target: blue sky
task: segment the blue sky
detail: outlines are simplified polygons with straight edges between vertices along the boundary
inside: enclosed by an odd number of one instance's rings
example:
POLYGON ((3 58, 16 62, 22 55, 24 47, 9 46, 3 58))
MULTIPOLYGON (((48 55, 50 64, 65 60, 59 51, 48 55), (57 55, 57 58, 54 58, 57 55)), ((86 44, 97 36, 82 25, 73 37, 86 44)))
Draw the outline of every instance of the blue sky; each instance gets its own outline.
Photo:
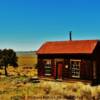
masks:
POLYGON ((40 45, 46 41, 55 41, 68 40, 69 38, 68 32, 71 31, 73 32, 73 36, 72 34, 73 39, 100 39, 100 0, 0 0, 0 47, 1 49, 6 48, 11 48, 17 51, 21 51, 36 50, 40 47, 40 45))

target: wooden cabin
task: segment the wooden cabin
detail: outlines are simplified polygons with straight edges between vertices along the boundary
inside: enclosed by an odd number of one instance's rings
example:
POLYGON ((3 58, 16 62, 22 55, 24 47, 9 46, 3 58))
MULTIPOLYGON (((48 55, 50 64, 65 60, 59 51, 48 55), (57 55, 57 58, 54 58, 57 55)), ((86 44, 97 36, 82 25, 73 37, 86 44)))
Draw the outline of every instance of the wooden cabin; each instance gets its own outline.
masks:
POLYGON ((92 82, 98 83, 99 85, 100 81, 100 41, 98 40, 71 40, 67 41, 63 41, 47 42, 42 45, 38 50, 37 52, 38 58, 38 73, 39 77, 49 77, 49 78, 65 80, 70 79, 88 80, 92 82))

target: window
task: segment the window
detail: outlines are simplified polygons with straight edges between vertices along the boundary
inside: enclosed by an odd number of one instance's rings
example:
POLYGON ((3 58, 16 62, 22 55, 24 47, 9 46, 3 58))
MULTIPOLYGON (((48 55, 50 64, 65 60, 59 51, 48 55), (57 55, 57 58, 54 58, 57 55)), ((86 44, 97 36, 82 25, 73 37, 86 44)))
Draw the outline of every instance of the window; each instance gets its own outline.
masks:
POLYGON ((70 61, 71 69, 72 77, 75 78, 80 78, 80 61, 82 60, 72 60, 70 61))
POLYGON ((45 67, 44 65, 45 71, 45 76, 51 76, 51 60, 47 59, 43 62, 45 62, 45 67))

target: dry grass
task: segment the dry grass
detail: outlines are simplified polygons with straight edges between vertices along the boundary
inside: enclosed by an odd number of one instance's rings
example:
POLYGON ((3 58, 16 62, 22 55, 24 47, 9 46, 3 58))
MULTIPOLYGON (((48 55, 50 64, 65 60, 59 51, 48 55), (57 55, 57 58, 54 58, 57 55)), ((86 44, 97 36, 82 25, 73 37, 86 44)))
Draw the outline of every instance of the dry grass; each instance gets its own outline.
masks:
MULTIPOLYGON (((41 80, 40 83, 32 83, 32 81, 29 81, 30 78, 36 76, 37 76, 37 70, 32 68, 33 69, 23 69, 23 67, 14 68, 10 66, 7 69, 10 76, 8 77, 3 76, 5 75, 0 75, 0 100, 42 100, 48 100, 46 99, 53 100, 85 100, 100 100, 100 86, 97 86, 93 87, 89 85, 86 85, 81 82, 73 83, 64 82, 46 81, 41 80)), ((1 72, 2 73, 4 73, 2 69, 1 72)))
POLYGON ((27 55, 24 55, 18 56, 18 65, 21 66, 32 66, 33 67, 36 63, 37 65, 37 57, 35 57, 25 54, 27 55))
POLYGON ((45 100, 47 100, 49 97, 49 100, 100 100, 100 86, 97 86, 93 87, 89 85, 84 85, 83 83, 79 82, 75 83, 59 82, 49 81, 45 81, 41 80, 40 83, 33 83, 30 81, 28 81, 29 78, 28 77, 20 76, 11 76, 9 77, 0 77, 0 100, 42 100, 40 99, 45 100))
MULTIPOLYGON (((26 58, 22 57, 20 58, 18 63, 23 66, 21 66, 17 68, 14 68, 10 66, 7 69, 9 75, 11 76, 7 77, 3 76, 5 75, 0 75, 0 100, 100 100, 100 86, 97 86, 93 87, 89 85, 86 85, 80 82, 74 83, 63 82, 47 81, 40 80, 40 83, 32 83, 32 81, 29 81, 30 78, 36 76, 37 76, 37 70, 32 67, 31 65, 35 66, 34 65, 36 62, 36 58, 26 58)), ((4 74, 4 70, 0 70, 0 73, 3 74, 4 74)))

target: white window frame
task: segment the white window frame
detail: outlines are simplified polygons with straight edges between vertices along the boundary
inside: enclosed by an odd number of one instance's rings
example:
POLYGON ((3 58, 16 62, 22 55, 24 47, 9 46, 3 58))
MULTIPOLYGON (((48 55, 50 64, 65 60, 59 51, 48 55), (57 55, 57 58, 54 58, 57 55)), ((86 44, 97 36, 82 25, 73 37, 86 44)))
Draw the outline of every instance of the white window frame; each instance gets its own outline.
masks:
POLYGON ((72 73, 75 73, 71 75, 73 76, 71 77, 76 78, 80 78, 80 64, 81 60, 77 59, 70 59, 71 72, 72 73), (79 65, 73 65, 73 68, 72 67, 72 61, 75 62, 79 62, 79 65), (77 66, 76 69, 74 66, 77 66), (74 74, 78 73, 77 74, 77 75, 74 74), (79 67, 79 68, 78 69, 78 67, 79 67), (77 71, 78 72, 76 72, 76 71, 77 71), (75 71, 75 72, 74 72, 74 71, 75 71))

